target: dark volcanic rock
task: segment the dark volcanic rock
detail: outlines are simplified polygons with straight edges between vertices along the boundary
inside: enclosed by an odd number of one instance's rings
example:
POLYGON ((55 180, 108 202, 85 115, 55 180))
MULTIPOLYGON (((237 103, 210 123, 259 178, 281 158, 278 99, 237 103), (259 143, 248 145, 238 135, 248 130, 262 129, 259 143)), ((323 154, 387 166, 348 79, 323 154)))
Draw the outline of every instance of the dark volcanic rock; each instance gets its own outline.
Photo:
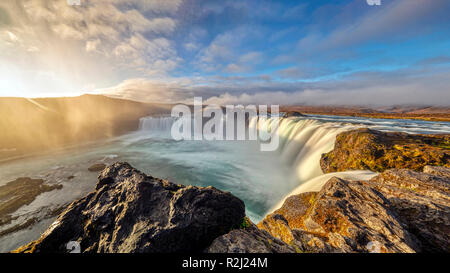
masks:
POLYGON ((6 224, 10 222, 11 218, 10 214, 16 211, 21 207, 25 205, 31 204, 36 198, 36 197, 42 193, 51 191, 56 189, 60 189, 64 186, 57 184, 59 185, 50 185, 44 184, 44 180, 40 179, 33 179, 27 177, 23 178, 19 178, 6 184, 7 185, 0 186, 0 225, 6 224))
MULTIPOLYGON (((448 252, 450 248, 450 182, 448 176, 439 176, 402 169, 387 171, 368 181, 348 181, 336 178, 330 179, 319 193, 304 193, 288 198, 281 208, 266 217, 258 226, 287 243, 298 247, 301 251, 312 252, 367 252, 373 250, 377 252, 448 252)), ((435 167, 426 167, 425 170, 436 171, 435 167)), ((439 172, 450 171, 439 168, 439 172)))
POLYGON ((99 181, 96 187, 96 191, 70 205, 38 240, 16 250, 16 252, 66 252, 66 244, 70 241, 79 241, 82 252, 160 252, 164 253, 173 252, 201 252, 212 243, 214 239, 228 232, 234 227, 239 226, 245 214, 245 208, 243 202, 229 193, 222 192, 212 187, 203 188, 178 185, 146 175, 136 170, 126 163, 117 163, 105 169, 99 177, 99 181))
POLYGON ((206 252, 211 253, 294 253, 296 252, 295 248, 274 237, 264 230, 258 229, 253 223, 249 227, 233 230, 227 234, 221 236, 214 240, 210 247, 206 248, 206 252))
POLYGON ((299 112, 295 111, 289 111, 285 113, 284 117, 305 117, 307 116, 299 112))
POLYGON ((424 166, 429 165, 450 167, 450 135, 420 135, 391 132, 384 132, 368 129, 359 129, 341 133, 337 136, 334 149, 330 152, 322 155, 320 163, 322 169, 325 173, 361 169, 365 169, 377 172, 381 172, 393 168, 404 168, 418 171, 422 171, 424 166))
POLYGON ((91 172, 98 172, 102 171, 107 167, 106 165, 102 163, 97 163, 99 164, 95 164, 89 167, 88 170, 91 172))

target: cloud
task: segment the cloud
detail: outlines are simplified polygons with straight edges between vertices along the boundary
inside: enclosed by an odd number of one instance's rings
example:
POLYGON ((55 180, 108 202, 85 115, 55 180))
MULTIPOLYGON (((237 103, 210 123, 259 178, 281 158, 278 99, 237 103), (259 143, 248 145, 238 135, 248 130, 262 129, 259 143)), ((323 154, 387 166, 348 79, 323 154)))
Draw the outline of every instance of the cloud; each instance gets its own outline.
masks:
MULTIPOLYGON (((316 29, 308 35, 299 40, 298 44, 298 48, 302 55, 338 49, 361 44, 376 40, 378 43, 384 41, 397 41, 406 37, 416 36, 419 33, 429 30, 430 23, 449 22, 445 18, 446 14, 450 7, 450 3, 445 0, 401 0, 384 3, 377 9, 359 16, 347 16, 354 19, 348 23, 342 22, 331 32, 324 34, 316 29)), ((346 14, 347 10, 343 7, 342 14, 346 14)), ((351 2, 348 7, 353 7, 355 4, 351 2)))
POLYGON ((277 71, 276 74, 282 78, 300 78, 305 76, 306 74, 305 72, 300 69, 296 67, 288 67, 290 68, 282 69, 277 71))
POLYGON ((175 80, 165 79, 167 80, 151 80, 143 78, 128 79, 116 86, 109 88, 98 90, 95 93, 109 95, 114 97, 118 97, 133 100, 149 102, 170 103, 183 101, 190 97, 193 97, 194 94, 186 84, 185 80, 181 79, 175 80))
POLYGON ((150 11, 154 13, 170 13, 172 14, 176 12, 182 3, 182 0, 153 0, 149 1, 135 0, 99 0, 105 2, 111 2, 121 6, 136 6, 139 10, 146 11, 150 11))
POLYGON ((11 19, 9 14, 7 10, 1 7, 0 8, 0 27, 2 27, 7 26, 11 24, 11 19))
POLYGON ((90 40, 86 42, 86 50, 87 52, 91 52, 96 51, 98 46, 101 44, 101 40, 100 39, 96 39, 94 40, 90 40))
MULTIPOLYGON (((307 89, 293 92, 279 91, 274 91, 260 92, 251 94, 245 93, 234 95, 227 93, 208 98, 204 103, 221 105, 230 104, 258 104, 299 105, 385 105, 389 106, 394 105, 430 105, 449 106, 450 94, 446 91, 445 87, 438 88, 434 87, 432 88, 424 82, 415 82, 408 84, 387 84, 350 89, 336 87, 333 91, 327 88, 323 89, 307 89)), ((436 80, 443 80, 442 77, 436 80)), ((450 76, 448 73, 446 77, 450 76)))
POLYGON ((236 61, 236 63, 229 63, 223 70, 224 72, 234 74, 249 72, 252 70, 252 66, 261 63, 263 58, 263 54, 259 52, 250 52, 243 55, 235 57, 236 61))
MULTIPOLYGON (((66 45, 74 45, 73 41, 65 41, 73 39, 82 41, 81 45, 89 52, 97 51, 109 56, 108 53, 127 42, 136 49, 146 50, 146 46, 135 46, 139 43, 148 46, 153 42, 157 44, 164 36, 172 33, 176 27, 176 22, 173 18, 162 16, 148 18, 135 8, 124 10, 119 9, 117 5, 125 5, 129 7, 133 2, 138 6, 145 7, 146 11, 152 10, 157 13, 168 12, 174 12, 182 1, 134 1, 128 2, 119 0, 109 1, 104 0, 94 1, 84 1, 82 6, 70 6, 64 1, 50 1, 24 0, 23 5, 7 3, 1 3, 9 11, 15 14, 13 25, 7 29, 25 43, 37 47, 45 47, 45 38, 50 39, 57 42, 57 46, 62 48, 66 45)), ((161 45, 167 48, 167 54, 154 54, 167 57, 176 55, 172 47, 168 42, 161 45)), ((144 54, 136 54, 136 58, 144 54)))
POLYGON ((433 57, 422 60, 417 63, 417 64, 422 65, 435 65, 450 64, 450 56, 436 56, 438 57, 433 57))
POLYGON ((448 89, 450 82, 450 67, 429 69, 424 70, 420 66, 388 72, 378 71, 370 71, 354 73, 341 79, 316 82, 275 82, 263 77, 229 77, 188 79, 172 78, 159 81, 151 81, 144 79, 137 79, 126 81, 115 87, 104 90, 98 92, 125 98, 151 102, 184 103, 192 103, 193 96, 202 96, 205 103, 222 105, 229 104, 273 104, 288 105, 297 104, 320 105, 377 105, 412 104, 449 106, 450 96, 448 89))
POLYGON ((198 53, 195 62, 196 66, 207 71, 214 72, 239 73, 252 71, 252 66, 259 63, 262 61, 263 55, 261 52, 248 50, 242 50, 242 46, 248 41, 252 40, 260 36, 260 33, 254 29, 244 26, 220 34, 215 37, 210 44, 198 53))
POLYGON ((243 66, 237 65, 239 64, 229 63, 224 70, 225 72, 230 73, 241 73, 246 71, 246 70, 243 66))
POLYGON ((99 86, 112 83, 119 78, 129 76, 148 76, 165 75, 176 68, 181 60, 170 37, 176 29, 178 23, 173 16, 183 1, 130 1, 114 0, 82 1, 82 6, 70 6, 64 1, 42 0, 24 0, 19 2, 5 1, 0 2, 0 62, 18 74, 17 78, 28 79, 26 83, 18 90, 10 85, 0 91, 12 95, 42 92, 48 96, 50 92, 82 92, 84 86, 99 86), (41 72, 52 72, 62 85, 57 87, 43 84, 40 80, 38 86, 36 80, 41 72))
POLYGON ((448 34, 450 1, 444 0, 404 0, 388 1, 379 7, 370 7, 363 0, 325 2, 312 0, 301 4, 285 1, 264 1, 155 0, 84 0, 81 6, 70 6, 63 0, 23 0, 19 1, 0 1, 0 95, 39 96, 75 94, 95 90, 111 95, 146 101, 171 102, 191 100, 194 95, 221 102, 252 101, 288 103, 394 103, 421 102, 441 104, 448 101, 448 34))
POLYGON ((201 68, 209 71, 216 70, 224 68, 223 67, 222 63, 231 61, 234 57, 233 47, 236 47, 238 42, 237 37, 230 32, 218 35, 210 44, 209 46, 204 49, 199 53, 197 65, 201 68))

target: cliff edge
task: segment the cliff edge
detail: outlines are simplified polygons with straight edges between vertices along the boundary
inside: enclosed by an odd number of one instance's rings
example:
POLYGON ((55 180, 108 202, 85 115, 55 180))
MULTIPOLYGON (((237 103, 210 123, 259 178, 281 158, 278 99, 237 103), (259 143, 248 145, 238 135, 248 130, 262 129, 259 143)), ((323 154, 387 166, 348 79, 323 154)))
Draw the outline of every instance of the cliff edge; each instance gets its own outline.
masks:
POLYGON ((292 196, 287 199, 281 208, 270 214, 258 224, 259 228, 266 230, 274 236, 304 252, 389 252, 393 253, 432 252, 450 252, 450 168, 425 166, 423 173, 405 169, 395 169, 386 171, 368 181, 350 181, 337 178, 330 179, 319 192, 310 192, 292 196))
POLYGON ((336 137, 335 145, 333 150, 323 155, 320 162, 321 167, 324 173, 345 171, 348 170, 370 170, 376 172, 380 172, 394 168, 402 169, 403 168, 418 171, 422 171, 426 165, 450 167, 450 135, 422 135, 393 132, 383 132, 365 128, 348 131, 341 133, 336 137))
POLYGON ((78 242, 82 253, 137 253, 216 252, 232 249, 234 243, 221 238, 210 248, 214 240, 236 229, 247 238, 240 237, 240 242, 257 247, 260 252, 293 252, 293 249, 264 231, 250 228, 254 224, 243 225, 243 221, 247 221, 245 217, 245 207, 243 202, 229 193, 223 192, 212 187, 203 188, 179 185, 144 174, 125 163, 115 163, 104 170, 99 176, 95 191, 68 206, 51 226, 35 241, 14 251, 21 253, 42 253, 69 252, 73 242, 78 242), (278 242, 275 246, 259 242, 262 237, 267 241, 278 242))

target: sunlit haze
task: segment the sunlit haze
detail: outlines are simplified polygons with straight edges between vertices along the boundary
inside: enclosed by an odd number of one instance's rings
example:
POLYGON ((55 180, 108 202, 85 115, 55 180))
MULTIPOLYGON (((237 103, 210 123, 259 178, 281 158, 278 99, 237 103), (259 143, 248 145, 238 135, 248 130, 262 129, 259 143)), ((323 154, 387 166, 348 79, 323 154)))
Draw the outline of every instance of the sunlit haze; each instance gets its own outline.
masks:
POLYGON ((0 96, 42 97, 74 96, 86 93, 106 94, 129 99, 152 102, 179 102, 190 101, 194 95, 201 96, 208 102, 225 103, 334 104, 415 104, 448 105, 450 100, 450 55, 450 0, 403 0, 383 1, 381 6, 369 6, 365 0, 264 1, 138 0, 81 0, 81 5, 70 6, 66 0, 3 0, 0 4, 0 96))

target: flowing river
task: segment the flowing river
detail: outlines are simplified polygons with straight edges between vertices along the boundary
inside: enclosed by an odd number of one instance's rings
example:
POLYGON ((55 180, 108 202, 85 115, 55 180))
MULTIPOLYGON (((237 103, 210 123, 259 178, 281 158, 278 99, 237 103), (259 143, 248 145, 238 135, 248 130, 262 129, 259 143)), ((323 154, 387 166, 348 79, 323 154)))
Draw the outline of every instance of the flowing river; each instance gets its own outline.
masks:
MULTIPOLYGON (((170 117, 149 117, 141 119, 140 130, 117 138, 64 150, 53 154, 0 164, 0 186, 21 177, 42 178, 48 184, 62 184, 64 188, 40 194, 31 204, 22 207, 12 214, 14 220, 9 224, 0 226, 0 232, 34 218, 38 221, 29 227, 0 237, 0 252, 9 251, 37 238, 55 219, 50 212, 83 196, 95 188, 97 174, 87 171, 88 167, 96 163, 109 164, 118 161, 126 161, 136 168, 153 176, 167 179, 180 184, 202 186, 212 186, 225 191, 229 191, 245 202, 247 215, 256 223, 272 210, 280 206, 285 197, 291 194, 309 191, 317 191, 331 176, 338 176, 349 179, 368 179, 376 174, 368 171, 356 171, 328 174, 323 174, 320 168, 319 161, 322 154, 332 150, 337 133, 356 128, 367 127, 379 130, 427 134, 450 133, 450 123, 409 120, 379 119, 311 115, 307 117, 281 119, 279 127, 280 144, 278 150, 271 152, 261 152, 259 143, 255 141, 175 141, 169 136, 174 119, 170 117)), ((250 126, 260 127, 262 124, 250 122, 250 126)))

